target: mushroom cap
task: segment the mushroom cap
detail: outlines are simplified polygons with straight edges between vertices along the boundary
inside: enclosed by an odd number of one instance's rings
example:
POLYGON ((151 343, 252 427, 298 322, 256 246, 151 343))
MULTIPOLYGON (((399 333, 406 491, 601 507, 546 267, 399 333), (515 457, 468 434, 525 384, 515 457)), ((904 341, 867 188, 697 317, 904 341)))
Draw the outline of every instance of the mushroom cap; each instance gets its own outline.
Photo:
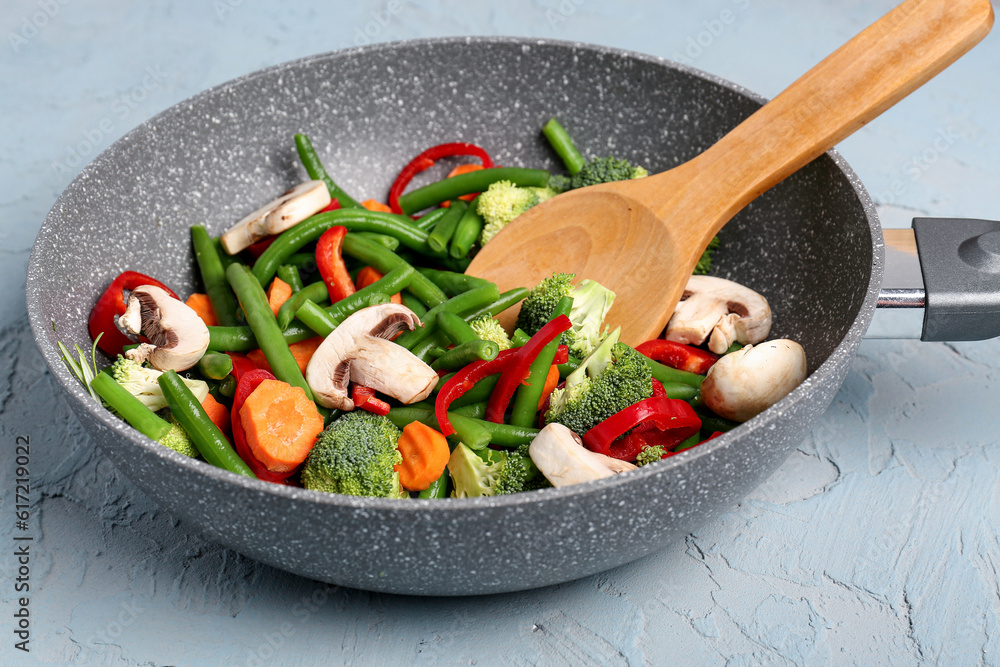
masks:
POLYGON ((348 395, 348 382, 353 381, 407 403, 417 402, 429 396, 438 382, 437 373, 408 350, 390 341, 400 332, 420 325, 420 320, 411 310, 401 304, 387 303, 362 309, 349 316, 327 336, 317 349, 306 368, 306 380, 318 402, 326 407, 352 411, 355 405, 348 395))
POLYGON ((701 387, 702 398, 707 406, 719 416, 739 422, 747 421, 779 401, 805 380, 807 373, 806 355, 801 345, 789 339, 777 339, 748 347, 724 356, 711 367, 701 387))
POLYGON ((555 487, 561 487, 608 477, 618 473, 636 469, 633 464, 590 451, 583 444, 580 436, 562 424, 553 423, 547 425, 535 436, 529 447, 529 456, 548 481, 555 487))
POLYGON ((119 317, 118 325, 128 334, 143 334, 151 341, 129 351, 125 355, 139 362, 148 360, 155 369, 181 371, 192 367, 198 362, 208 348, 210 337, 207 326, 194 310, 159 287, 151 285, 141 285, 131 291, 125 313, 119 317))
POLYGON ((667 326, 665 338, 671 341, 698 346, 709 339, 709 349, 716 354, 724 354, 733 343, 754 344, 764 341, 770 330, 772 319, 769 304, 762 295, 738 283, 717 277, 696 275, 690 278, 680 301, 667 326))
POLYGON ((332 200, 326 185, 322 180, 311 180, 300 184, 246 216, 223 234, 220 240, 223 247, 229 255, 233 255, 268 236, 277 234, 303 221, 329 205, 332 200))

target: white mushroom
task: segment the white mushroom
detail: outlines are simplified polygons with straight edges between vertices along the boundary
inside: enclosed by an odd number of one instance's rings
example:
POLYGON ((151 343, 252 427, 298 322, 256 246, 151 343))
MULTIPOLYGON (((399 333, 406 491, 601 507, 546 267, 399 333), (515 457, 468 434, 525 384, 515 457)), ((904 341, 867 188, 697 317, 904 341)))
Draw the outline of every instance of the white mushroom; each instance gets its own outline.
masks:
POLYGON ((706 405, 719 416, 739 422, 745 422, 775 404, 805 380, 807 372, 806 356, 802 346, 792 340, 778 339, 745 348, 724 356, 712 366, 701 386, 701 394, 706 405))
POLYGON ((420 325, 420 319, 406 306, 390 303, 365 308, 349 316, 327 336, 314 353, 306 369, 306 380, 319 403, 327 407, 349 410, 354 410, 354 403, 348 396, 348 383, 352 381, 397 399, 406 404, 420 401, 430 395, 438 381, 438 373, 407 349, 390 341, 401 331, 420 325))
POLYGON ((132 290, 128 300, 125 313, 118 318, 118 325, 126 334, 145 335, 151 341, 126 352, 126 356, 138 362, 149 361, 155 369, 181 371, 190 368, 198 362, 207 349, 209 342, 209 332, 207 326, 194 310, 159 287, 151 285, 142 285, 132 290))
POLYGON ((767 300, 756 292, 735 282, 715 277, 697 275, 689 279, 682 298, 668 324, 665 336, 667 340, 699 346, 708 338, 710 351, 722 355, 735 342, 746 344, 755 344, 765 340, 771 328, 771 312, 767 300))
POLYGON ((590 451, 583 444, 579 435, 561 424, 553 423, 544 427, 534 438, 529 447, 529 456, 548 481, 556 488, 599 479, 637 468, 633 464, 590 451))
POLYGON ((327 187, 323 181, 313 180, 299 184, 278 198, 251 213, 227 231, 221 237, 221 244, 228 254, 233 255, 268 236, 277 234, 303 221, 329 205, 332 200, 327 187))

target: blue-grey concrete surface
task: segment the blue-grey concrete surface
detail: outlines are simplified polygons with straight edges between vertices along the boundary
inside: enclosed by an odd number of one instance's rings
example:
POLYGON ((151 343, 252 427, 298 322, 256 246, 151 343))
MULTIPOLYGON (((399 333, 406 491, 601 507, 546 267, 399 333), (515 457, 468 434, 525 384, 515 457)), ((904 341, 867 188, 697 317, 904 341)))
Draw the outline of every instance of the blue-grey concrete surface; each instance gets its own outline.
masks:
MULTIPOLYGON (((735 0, 598 2, 594 0, 514 0, 471 3, 454 0, 395 0, 388 2, 4 0, 0 13, 0 111, 3 121, 0 141, 0 415, 2 503, 0 514, 0 662, 153 665, 334 664, 732 664, 1000 664, 1000 486, 1000 343, 927 344, 868 340, 836 401, 811 435, 769 481, 739 505, 686 540, 633 564, 574 583, 519 594, 467 599, 404 598, 330 587, 274 570, 211 543, 155 506, 120 475, 80 429, 46 373, 29 335, 23 301, 24 272, 32 240, 52 202, 87 161, 142 120, 206 87, 274 63, 359 43, 444 35, 502 34, 578 40, 622 47, 683 61, 771 96, 894 4, 891 0, 735 0), (30 536, 30 655, 16 649, 16 536, 30 536), (28 532, 15 529, 15 438, 31 438, 31 510, 28 532)), ((993 35, 964 59, 839 147, 877 200, 886 226, 906 226, 914 215, 1000 218, 1000 35, 993 35)))

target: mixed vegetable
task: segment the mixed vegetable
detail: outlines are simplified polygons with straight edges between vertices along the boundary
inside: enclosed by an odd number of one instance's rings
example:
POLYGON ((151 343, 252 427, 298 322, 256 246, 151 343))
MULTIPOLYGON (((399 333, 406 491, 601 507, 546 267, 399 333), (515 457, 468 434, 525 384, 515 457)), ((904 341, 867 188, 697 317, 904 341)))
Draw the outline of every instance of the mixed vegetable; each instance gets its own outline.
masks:
MULTIPOLYGON (((763 296, 728 280, 694 275, 663 337, 629 348, 605 319, 616 295, 597 282, 557 271, 540 283, 500 293, 495 283, 464 273, 472 255, 524 211, 564 191, 603 182, 645 177, 646 170, 614 156, 586 160, 562 125, 553 118, 542 131, 569 173, 497 166, 484 148, 461 141, 430 147, 407 163, 389 190, 387 203, 355 200, 332 181, 306 135, 296 135, 294 144, 310 179, 258 209, 215 239, 200 224, 191 228, 192 247, 203 290, 183 300, 167 286, 139 272, 125 271, 112 281, 94 306, 88 326, 95 345, 115 360, 102 371, 77 347, 78 361, 62 346, 65 361, 96 398, 143 434, 169 448, 240 475, 332 493, 391 498, 474 497, 507 494, 598 479, 667 458, 727 431, 777 402, 806 377, 803 348, 788 340, 764 342, 770 330, 771 312, 763 296), (408 191, 412 178, 439 162, 462 160, 446 178, 408 191), (515 330, 505 331, 495 316, 520 303, 515 330)), ((698 264, 695 274, 708 273, 717 238, 698 264)))

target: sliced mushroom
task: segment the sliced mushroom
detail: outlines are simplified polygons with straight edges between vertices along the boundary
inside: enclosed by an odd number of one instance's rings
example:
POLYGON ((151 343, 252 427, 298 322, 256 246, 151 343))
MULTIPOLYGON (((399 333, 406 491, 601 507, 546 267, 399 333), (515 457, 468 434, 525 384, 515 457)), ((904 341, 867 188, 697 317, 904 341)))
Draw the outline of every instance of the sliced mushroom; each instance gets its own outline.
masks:
POLYGON ((298 185, 276 199, 251 213, 223 234, 220 239, 223 247, 229 255, 233 255, 270 235, 277 234, 303 221, 329 205, 332 200, 327 187, 323 181, 313 180, 298 185))
POLYGON ((701 386, 701 394, 706 405, 719 416, 739 422, 745 422, 775 404, 805 380, 807 372, 806 356, 802 346, 792 340, 778 339, 750 346, 724 356, 712 366, 701 386))
POLYGON ((590 451, 584 446, 580 436, 562 424, 553 423, 544 427, 534 438, 529 447, 529 456, 548 481, 555 487, 561 487, 611 476, 623 472, 637 468, 633 464, 590 451))
POLYGON ((771 326, 771 311, 767 300, 756 292, 735 282, 715 277, 698 275, 690 277, 681 300, 667 326, 665 339, 692 345, 699 345, 709 338, 708 349, 717 354, 723 354, 733 343, 754 344, 761 342, 767 337, 771 326))
POLYGON ((420 325, 419 317, 403 305, 390 303, 365 308, 349 316, 318 347, 306 369, 306 380, 320 405, 345 410, 353 410, 354 404, 348 395, 348 383, 352 381, 393 397, 407 404, 420 401, 430 395, 438 381, 438 373, 407 349, 390 341, 401 331, 420 325))
POLYGON ((194 366, 206 351, 209 343, 209 332, 207 326, 194 310, 159 287, 151 285, 142 285, 132 290, 124 314, 119 317, 118 325, 125 333, 145 336, 151 341, 126 352, 126 356, 138 362, 149 361, 156 369, 182 371, 194 366))

